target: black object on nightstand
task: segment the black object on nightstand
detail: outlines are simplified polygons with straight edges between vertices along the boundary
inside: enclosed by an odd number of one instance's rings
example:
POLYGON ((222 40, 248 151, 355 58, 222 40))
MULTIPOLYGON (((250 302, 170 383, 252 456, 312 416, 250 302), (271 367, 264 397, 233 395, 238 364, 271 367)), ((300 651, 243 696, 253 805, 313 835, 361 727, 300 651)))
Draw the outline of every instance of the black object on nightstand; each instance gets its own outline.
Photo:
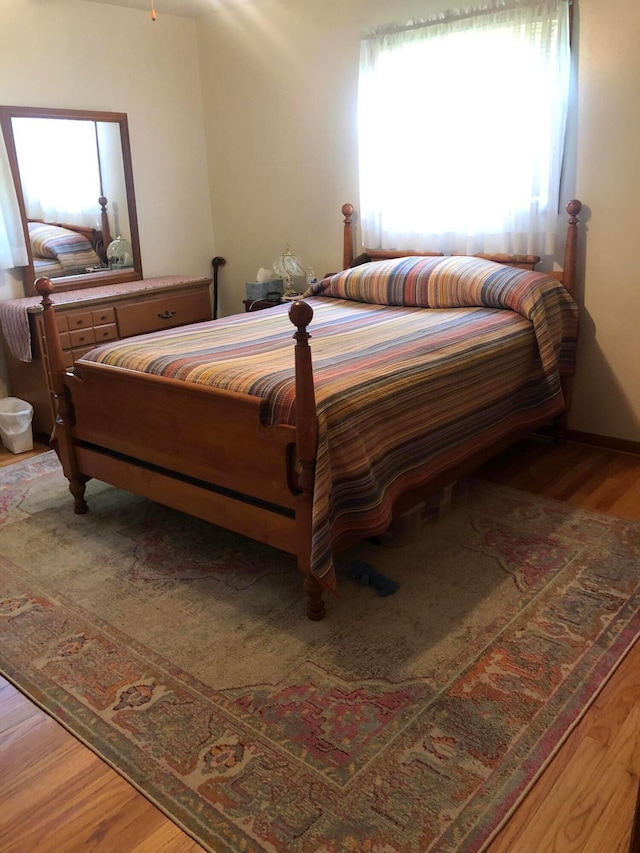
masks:
POLYGON ((276 305, 282 304, 283 299, 280 299, 280 295, 278 292, 277 298, 270 299, 244 300, 245 312, 252 312, 270 308, 276 305))

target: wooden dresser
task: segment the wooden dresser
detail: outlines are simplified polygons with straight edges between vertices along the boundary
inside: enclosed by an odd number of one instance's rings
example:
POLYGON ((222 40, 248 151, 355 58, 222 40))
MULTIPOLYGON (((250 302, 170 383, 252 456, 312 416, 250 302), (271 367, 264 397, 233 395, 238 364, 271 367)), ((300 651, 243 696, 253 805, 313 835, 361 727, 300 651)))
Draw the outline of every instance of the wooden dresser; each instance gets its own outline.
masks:
MULTIPOLYGON (((75 360, 100 343, 211 319, 213 314, 209 279, 178 276, 166 276, 157 278, 55 293, 52 298, 61 335, 66 366, 72 366, 75 360)), ((51 433, 54 417, 47 357, 42 325, 42 310, 39 296, 0 302, 0 317, 11 395, 30 402, 34 408, 33 431, 37 433, 51 433)))

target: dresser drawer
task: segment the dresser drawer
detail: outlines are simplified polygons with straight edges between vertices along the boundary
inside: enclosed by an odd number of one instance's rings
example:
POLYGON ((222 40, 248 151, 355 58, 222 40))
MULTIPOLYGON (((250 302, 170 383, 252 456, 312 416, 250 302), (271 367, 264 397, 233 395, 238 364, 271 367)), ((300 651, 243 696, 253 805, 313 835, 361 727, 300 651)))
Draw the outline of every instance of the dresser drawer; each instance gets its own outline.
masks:
POLYGON ((88 310, 80 312, 80 311, 66 313, 66 320, 69 331, 91 327, 93 324, 92 312, 88 310))
POLYGON ((119 336, 123 338, 154 331, 211 319, 212 315, 211 301, 208 287, 189 293, 154 297, 126 305, 116 306, 116 314, 119 336))
POLYGON ((116 320, 114 307, 105 307, 107 308, 96 309, 92 310, 92 324, 95 326, 100 326, 110 324, 115 324, 116 320))
MULTIPOLYGON (((88 326, 72 329, 68 331, 61 331, 59 334, 60 341, 63 351, 80 348, 92 347, 92 345, 117 339, 118 336, 117 327, 115 323, 115 311, 109 308, 110 314, 103 315, 111 317, 112 322, 102 325, 88 326)), ((93 315, 104 316, 98 312, 92 312, 93 315)))
POLYGON ((73 349, 80 347, 85 347, 96 342, 95 333, 93 327, 87 328, 69 331, 69 335, 71 347, 73 349))
POLYGON ((94 330, 95 340, 96 344, 117 339, 118 336, 116 323, 115 322, 103 325, 95 325, 94 330))

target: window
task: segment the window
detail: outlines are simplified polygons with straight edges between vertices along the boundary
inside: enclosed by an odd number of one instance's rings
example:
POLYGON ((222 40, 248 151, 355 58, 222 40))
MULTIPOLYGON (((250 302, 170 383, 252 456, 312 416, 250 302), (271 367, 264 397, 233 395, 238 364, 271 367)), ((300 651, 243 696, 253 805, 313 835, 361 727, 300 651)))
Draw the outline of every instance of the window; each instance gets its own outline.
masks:
POLYGON ((0 270, 27 265, 28 261, 17 198, 13 189, 13 182, 8 158, 0 137, 0 186, 1 190, 0 195, 0 270))
POLYGON ((81 225, 97 225, 97 199, 102 195, 101 186, 96 123, 92 121, 47 118, 13 117, 12 124, 22 182, 22 190, 28 217, 32 219, 43 219, 50 222, 62 221, 66 223, 81 225))
POLYGON ((449 13, 430 20, 376 30, 363 39, 361 49, 358 126, 360 166, 360 207, 363 244, 373 248, 482 252, 552 253, 558 203, 570 74, 569 31, 569 0, 494 0, 490 7, 463 13, 449 13))

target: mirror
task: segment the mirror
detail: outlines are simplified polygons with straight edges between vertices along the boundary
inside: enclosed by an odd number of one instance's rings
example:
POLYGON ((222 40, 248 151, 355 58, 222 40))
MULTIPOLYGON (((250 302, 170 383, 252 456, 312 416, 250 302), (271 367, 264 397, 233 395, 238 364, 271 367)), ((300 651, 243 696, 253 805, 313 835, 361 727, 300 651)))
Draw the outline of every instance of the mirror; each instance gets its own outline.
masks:
POLYGON ((68 290, 142 279, 142 271, 127 118, 123 113, 0 106, 0 121, 17 196, 29 261, 26 271, 26 294, 35 294, 34 281, 42 275, 49 276, 56 290, 68 290))

